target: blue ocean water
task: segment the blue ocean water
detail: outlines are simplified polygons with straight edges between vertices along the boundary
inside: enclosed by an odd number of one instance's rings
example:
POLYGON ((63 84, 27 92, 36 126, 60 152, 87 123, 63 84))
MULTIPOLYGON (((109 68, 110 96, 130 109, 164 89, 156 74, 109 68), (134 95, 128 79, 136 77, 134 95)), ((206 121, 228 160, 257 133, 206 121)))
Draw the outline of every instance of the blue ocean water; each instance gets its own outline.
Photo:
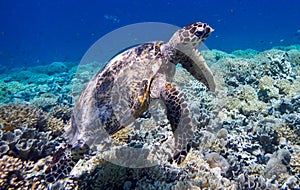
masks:
POLYGON ((215 31, 205 44, 211 49, 217 49, 229 52, 234 50, 251 48, 258 50, 268 49, 274 46, 300 44, 300 1, 296 0, 248 0, 201 0, 197 1, 189 0, 171 0, 163 1, 159 0, 145 1, 141 0, 125 1, 74 1, 68 0, 58 1, 36 0, 29 1, 13 0, 0 0, 0 66, 13 67, 23 67, 50 63, 54 61, 79 61, 87 49, 99 38, 109 32, 120 27, 139 22, 147 22, 151 21, 167 23, 182 26, 197 21, 207 22, 214 27, 215 31))

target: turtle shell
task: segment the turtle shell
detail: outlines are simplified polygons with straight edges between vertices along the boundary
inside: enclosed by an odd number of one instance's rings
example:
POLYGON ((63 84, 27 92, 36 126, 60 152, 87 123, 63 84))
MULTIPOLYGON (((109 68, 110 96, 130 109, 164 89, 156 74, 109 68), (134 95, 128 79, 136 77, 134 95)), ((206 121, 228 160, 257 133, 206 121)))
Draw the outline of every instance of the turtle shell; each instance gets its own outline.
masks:
POLYGON ((66 136, 69 140, 71 144, 75 145, 78 140, 85 142, 89 146, 93 144, 100 144, 105 138, 121 129, 130 123, 148 109, 150 98, 150 87, 153 79, 163 63, 164 59, 160 52, 160 46, 165 42, 154 42, 140 45, 130 49, 116 56, 99 72, 94 76, 80 96, 74 108, 70 127, 66 129, 66 136))

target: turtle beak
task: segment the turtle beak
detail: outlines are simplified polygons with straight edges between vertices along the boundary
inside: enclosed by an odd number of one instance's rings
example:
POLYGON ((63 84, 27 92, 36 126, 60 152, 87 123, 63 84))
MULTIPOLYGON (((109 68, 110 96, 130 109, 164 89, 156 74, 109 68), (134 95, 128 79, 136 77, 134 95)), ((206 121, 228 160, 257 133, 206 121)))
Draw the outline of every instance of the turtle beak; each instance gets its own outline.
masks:
POLYGON ((204 31, 203 39, 204 38, 205 40, 208 36, 209 38, 209 35, 215 30, 213 28, 208 25, 207 25, 204 31))

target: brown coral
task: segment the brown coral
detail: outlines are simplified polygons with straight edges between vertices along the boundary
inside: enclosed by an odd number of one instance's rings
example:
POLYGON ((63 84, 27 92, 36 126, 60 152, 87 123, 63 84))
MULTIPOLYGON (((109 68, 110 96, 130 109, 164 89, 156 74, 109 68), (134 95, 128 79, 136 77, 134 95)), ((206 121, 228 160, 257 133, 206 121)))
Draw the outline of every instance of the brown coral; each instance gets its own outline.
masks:
POLYGON ((280 137, 284 137, 285 138, 293 144, 298 144, 296 143, 300 141, 300 136, 298 135, 297 134, 297 128, 295 127, 294 129, 286 125, 288 124, 284 123, 281 123, 283 124, 278 124, 274 126, 274 129, 278 132, 278 136, 280 137))
POLYGON ((63 120, 53 117, 49 116, 47 122, 47 128, 49 128, 51 130, 53 135, 56 136, 62 135, 65 124, 63 121, 63 120))
POLYGON ((23 186, 24 184, 24 177, 22 174, 22 169, 24 168, 24 164, 23 163, 20 159, 5 155, 1 158, 0 159, 0 180, 1 188, 6 189, 10 189, 19 188, 23 186))
POLYGON ((66 123, 70 120, 72 112, 72 109, 70 107, 66 106, 57 106, 53 107, 50 111, 50 115, 51 115, 56 118, 61 119, 62 119, 64 123, 66 123))
POLYGON ((20 129, 22 127, 30 128, 34 128, 38 130, 39 131, 45 131, 50 130, 55 134, 61 134, 62 130, 63 130, 64 124, 63 120, 56 118, 52 116, 40 109, 34 106, 30 105, 23 104, 11 103, 0 107, 0 122, 2 125, 2 130, 5 131, 11 131, 16 129, 20 129))
POLYGON ((22 127, 33 128, 40 129, 38 130, 44 131, 45 129, 44 127, 47 122, 47 117, 48 117, 47 113, 46 113, 39 109, 31 105, 19 104, 11 103, 13 104, 8 104, 1 107, 0 108, 0 122, 3 126, 3 130, 12 130, 17 129, 22 127))
POLYGON ((129 135, 132 131, 132 129, 128 128, 124 128, 120 130, 111 136, 114 138, 112 139, 119 143, 127 143, 129 139, 128 135, 129 137, 129 135))
POLYGON ((47 184, 43 181, 43 176, 39 175, 38 174, 42 171, 46 164, 47 160, 42 158, 39 162, 35 163, 32 161, 22 161, 21 159, 6 155, 4 155, 0 160, 0 185, 1 183, 0 189, 10 189, 8 190, 17 189, 37 189, 41 190, 43 189, 47 190, 47 184))

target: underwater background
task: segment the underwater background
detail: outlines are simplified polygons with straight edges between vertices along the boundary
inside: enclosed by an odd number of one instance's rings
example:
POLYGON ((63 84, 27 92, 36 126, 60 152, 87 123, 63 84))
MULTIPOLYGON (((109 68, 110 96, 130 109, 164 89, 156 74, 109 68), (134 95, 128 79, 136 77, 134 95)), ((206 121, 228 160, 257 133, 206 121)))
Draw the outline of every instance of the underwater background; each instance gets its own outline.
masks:
POLYGON ((149 1, 66 1, 26 1, 16 0, 12 1, 2 0, 0 4, 0 64, 10 67, 45 64, 55 61, 77 61, 81 59, 85 51, 98 39, 107 33, 120 27, 139 22, 162 22, 172 24, 181 27, 193 22, 200 21, 209 23, 216 30, 205 44, 211 49, 217 49, 228 52, 239 49, 251 48, 257 50, 264 50, 276 46, 300 43, 299 0, 276 0, 272 1, 264 0, 255 0, 251 1, 241 0, 233 0, 225 1, 221 0, 181 1, 176 0, 164 1, 155 0, 149 1))
MULTIPOLYGON (((214 0, 124 1, 60 1, 34 0, 30 1, 12 0, 0 0, 0 189, 152 189, 192 190, 211 189, 300 189, 300 10, 300 0, 214 0), (86 51, 100 38, 112 31, 130 24, 145 22, 158 22, 171 24, 180 27, 197 21, 206 22, 215 29, 204 44, 209 48, 200 51, 213 74, 217 85, 217 93, 212 93, 181 66, 177 65, 175 76, 172 82, 181 89, 190 110, 194 132, 190 150, 185 160, 179 164, 170 163, 167 158, 156 152, 161 159, 155 166, 135 168, 125 167, 109 162, 105 155, 93 150, 77 157, 66 147, 68 142, 63 134, 69 129, 74 106, 78 98, 90 80, 107 62, 89 62, 79 65, 86 51), (60 164, 68 175, 64 175, 59 166, 60 164)), ((159 147, 171 156, 175 152, 172 148, 173 134, 163 106, 155 103, 145 114, 127 127, 115 133, 111 138, 117 147, 147 150, 155 150, 159 147)), ((154 153, 145 158, 147 162, 154 163, 154 153)), ((111 159, 127 158, 124 153, 111 159)), ((136 160, 145 157, 137 154, 136 160)))

